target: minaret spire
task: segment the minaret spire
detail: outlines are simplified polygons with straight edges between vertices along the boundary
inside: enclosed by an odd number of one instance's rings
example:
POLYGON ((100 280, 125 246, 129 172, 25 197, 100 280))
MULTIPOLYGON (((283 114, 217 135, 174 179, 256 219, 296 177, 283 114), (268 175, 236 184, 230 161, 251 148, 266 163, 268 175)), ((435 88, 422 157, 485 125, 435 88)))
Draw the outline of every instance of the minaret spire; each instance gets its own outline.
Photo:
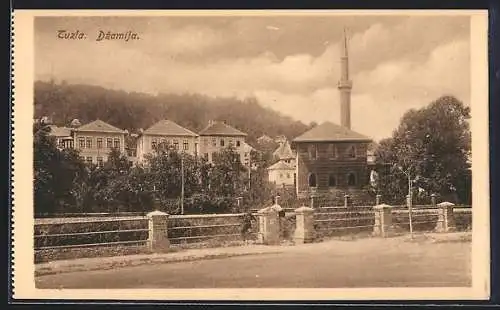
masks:
POLYGON ((340 95, 340 102, 341 126, 351 129, 350 110, 351 92, 352 86, 352 82, 349 78, 348 48, 347 40, 347 36, 345 27, 344 27, 342 47, 341 56, 341 70, 340 79, 338 83, 338 87, 340 95))

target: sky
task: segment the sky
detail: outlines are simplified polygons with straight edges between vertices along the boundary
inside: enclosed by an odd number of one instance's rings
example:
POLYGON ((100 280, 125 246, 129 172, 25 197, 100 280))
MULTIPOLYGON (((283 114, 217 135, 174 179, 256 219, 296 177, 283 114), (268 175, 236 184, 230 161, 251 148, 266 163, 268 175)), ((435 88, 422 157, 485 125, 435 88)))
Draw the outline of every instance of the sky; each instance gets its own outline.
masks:
POLYGON ((401 117, 409 109, 423 107, 443 95, 453 95, 466 104, 470 105, 470 22, 468 16, 329 16, 310 15, 306 16, 232 16, 82 17, 38 17, 35 21, 35 76, 37 80, 65 80, 70 83, 88 83, 114 89, 152 93, 199 93, 212 96, 256 97, 261 104, 305 123, 330 121, 340 123, 339 93, 336 87, 339 76, 342 35, 345 27, 348 35, 350 76, 353 81, 351 104, 351 121, 353 130, 379 140, 389 136, 398 125, 401 117), (139 40, 119 41, 96 41, 99 31, 124 32, 131 31, 138 34, 139 40), (58 30, 85 32, 88 38, 81 40, 64 40, 57 37, 58 30))

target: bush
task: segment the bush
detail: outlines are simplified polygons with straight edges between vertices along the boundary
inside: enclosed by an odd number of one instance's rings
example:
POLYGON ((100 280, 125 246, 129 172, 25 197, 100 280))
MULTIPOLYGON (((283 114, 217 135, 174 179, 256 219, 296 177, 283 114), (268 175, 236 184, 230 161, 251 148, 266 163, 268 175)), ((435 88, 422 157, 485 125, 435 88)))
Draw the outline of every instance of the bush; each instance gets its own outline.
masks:
POLYGON ((185 200, 184 207, 185 214, 205 214, 238 213, 236 204, 234 198, 230 197, 212 197, 206 194, 194 194, 189 198, 185 200))

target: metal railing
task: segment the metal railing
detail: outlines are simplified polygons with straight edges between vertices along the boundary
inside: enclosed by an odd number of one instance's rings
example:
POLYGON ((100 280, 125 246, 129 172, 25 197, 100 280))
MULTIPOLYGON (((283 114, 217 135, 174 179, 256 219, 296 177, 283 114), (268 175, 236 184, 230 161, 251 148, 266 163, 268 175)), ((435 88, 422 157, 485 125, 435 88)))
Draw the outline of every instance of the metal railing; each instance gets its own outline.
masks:
MULTIPOLYGON (((146 251, 149 229, 147 216, 131 216, 125 217, 119 217, 41 218, 35 219, 34 249, 36 256, 40 256, 46 260, 46 256, 56 257, 58 252, 74 252, 73 256, 81 257, 86 256, 85 251, 99 251, 105 248, 115 247, 126 248, 134 247, 138 251, 146 251)), ((218 245, 231 241, 241 240, 242 214, 212 214, 210 215, 173 215, 169 217, 167 230, 170 242, 174 246, 191 246, 218 245)), ((257 225, 254 221, 252 232, 246 236, 253 238, 257 236, 257 225)))
POLYGON ((339 234, 344 234, 367 231, 373 229, 374 221, 375 220, 374 211, 372 206, 332 206, 328 207, 322 207, 318 208, 314 215, 315 230, 318 232, 319 236, 323 236, 339 234))

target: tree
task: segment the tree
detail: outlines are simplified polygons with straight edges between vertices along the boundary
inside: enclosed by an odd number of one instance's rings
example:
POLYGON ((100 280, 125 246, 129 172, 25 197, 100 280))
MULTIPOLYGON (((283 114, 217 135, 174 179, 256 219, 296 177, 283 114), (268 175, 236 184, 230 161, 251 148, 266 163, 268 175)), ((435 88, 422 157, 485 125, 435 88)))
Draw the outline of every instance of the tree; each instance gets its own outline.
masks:
POLYGON ((210 192, 217 196, 228 197, 233 197, 235 198, 241 195, 245 187, 245 179, 247 179, 246 169, 241 162, 240 155, 230 146, 215 154, 212 168, 210 172, 210 192))
POLYGON ((83 163, 79 158, 79 153, 75 150, 59 150, 56 146, 55 139, 49 135, 50 131, 50 127, 39 124, 34 125, 34 201, 35 213, 72 212, 75 208, 75 200, 72 194, 74 183, 81 176, 85 174, 85 168, 83 163))
POLYGON ((181 153, 165 145, 160 145, 153 153, 146 156, 146 168, 149 172, 149 179, 150 187, 154 186, 156 198, 160 199, 161 202, 165 203, 174 199, 180 198, 182 190, 182 176, 181 171, 183 165, 184 171, 184 196, 188 197, 200 189, 201 176, 200 169, 200 162, 192 155, 181 153))
POLYGON ((466 197, 470 197, 471 188, 467 184, 466 179, 470 172, 469 160, 471 149, 471 137, 468 120, 470 119, 470 109, 457 99, 451 96, 442 96, 421 110, 410 110, 403 116, 400 125, 394 132, 391 138, 381 141, 376 153, 379 167, 385 167, 380 175, 379 184, 381 192, 386 199, 402 202, 408 190, 408 174, 413 184, 414 194, 417 199, 428 199, 430 195, 434 193, 438 194, 444 199, 460 202, 466 197))
POLYGON ((260 152, 252 151, 250 154, 252 166, 247 168, 250 170, 250 180, 248 189, 243 196, 243 200, 245 207, 253 207, 251 208, 261 207, 265 204, 271 204, 272 188, 268 181, 267 168, 272 161, 272 154, 265 152, 260 152))

